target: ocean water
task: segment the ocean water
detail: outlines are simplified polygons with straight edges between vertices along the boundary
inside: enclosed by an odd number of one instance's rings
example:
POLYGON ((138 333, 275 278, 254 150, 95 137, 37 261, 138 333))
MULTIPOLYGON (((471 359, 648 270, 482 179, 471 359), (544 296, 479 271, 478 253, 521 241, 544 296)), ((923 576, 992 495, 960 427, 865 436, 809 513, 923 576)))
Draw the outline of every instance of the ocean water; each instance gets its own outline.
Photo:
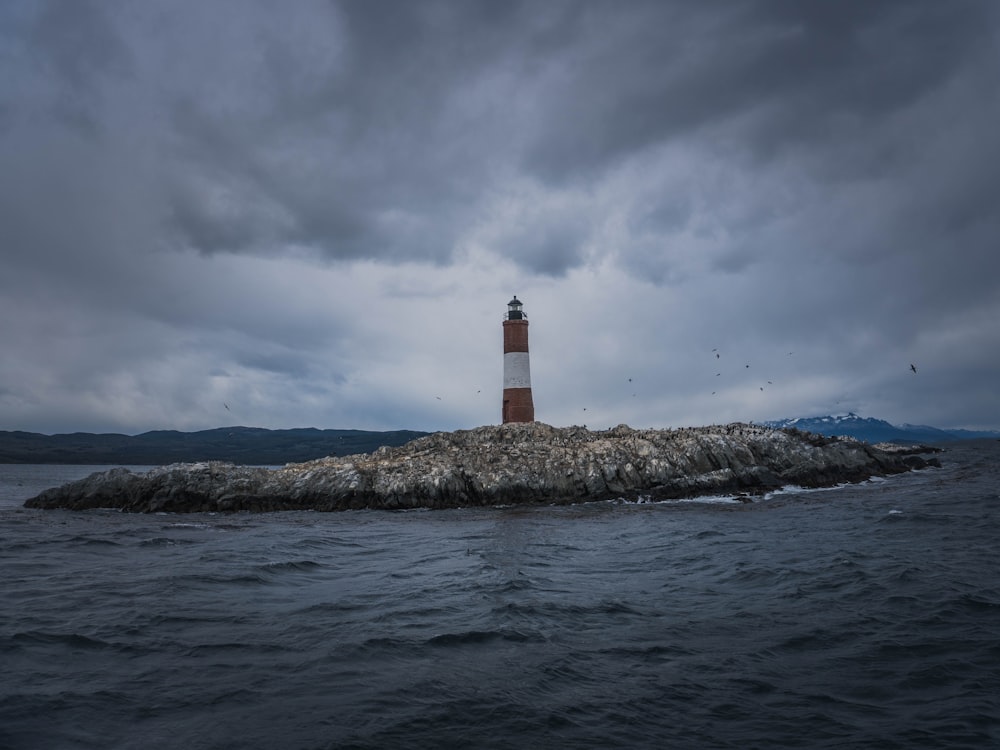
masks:
POLYGON ((943 467, 832 490, 775 494, 752 505, 718 501, 395 512, 152 515, 26 510, 19 503, 39 489, 89 472, 85 467, 1 466, 0 480, 0 747, 5 748, 973 748, 1000 747, 1000 441, 960 443, 939 456, 943 467))

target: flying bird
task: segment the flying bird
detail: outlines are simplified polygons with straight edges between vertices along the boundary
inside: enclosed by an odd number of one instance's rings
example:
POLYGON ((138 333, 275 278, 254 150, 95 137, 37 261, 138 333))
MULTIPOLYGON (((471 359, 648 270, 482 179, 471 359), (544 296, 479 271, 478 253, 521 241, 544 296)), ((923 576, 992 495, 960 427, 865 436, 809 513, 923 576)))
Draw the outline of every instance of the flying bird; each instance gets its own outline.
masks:
POLYGON ((228 404, 224 402, 224 406, 226 410, 231 411, 231 410, 228 404))
POLYGON ((911 363, 910 366, 910 368, 914 374, 917 372, 917 369, 914 364, 911 363))

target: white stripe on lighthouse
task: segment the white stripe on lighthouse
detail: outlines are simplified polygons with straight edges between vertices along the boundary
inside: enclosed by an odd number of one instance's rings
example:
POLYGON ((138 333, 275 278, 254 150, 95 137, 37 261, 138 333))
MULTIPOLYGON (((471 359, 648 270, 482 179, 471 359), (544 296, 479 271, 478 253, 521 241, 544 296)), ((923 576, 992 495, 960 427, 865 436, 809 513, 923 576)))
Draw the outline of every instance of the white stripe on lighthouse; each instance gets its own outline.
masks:
POLYGON ((530 388, 529 356, 528 352, 506 352, 504 355, 504 371, 503 388, 530 388))

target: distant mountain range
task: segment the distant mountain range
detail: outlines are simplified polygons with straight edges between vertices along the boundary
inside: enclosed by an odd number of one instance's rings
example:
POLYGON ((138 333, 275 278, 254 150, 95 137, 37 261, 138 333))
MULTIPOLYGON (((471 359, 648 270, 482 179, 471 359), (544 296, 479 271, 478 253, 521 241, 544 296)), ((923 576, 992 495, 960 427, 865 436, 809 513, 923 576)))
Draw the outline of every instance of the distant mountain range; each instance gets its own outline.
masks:
POLYGON ((429 433, 405 430, 381 432, 373 431, 302 428, 282 430, 242 427, 228 427, 195 432, 153 431, 137 435, 80 433, 49 435, 19 431, 0 431, 0 463, 161 465, 173 463, 215 460, 247 465, 278 465, 335 455, 339 456, 370 452, 382 446, 398 446, 429 433))
MULTIPOLYGON (((152 431, 137 435, 80 433, 49 435, 19 431, 0 431, 0 463, 150 465, 215 460, 247 465, 279 465, 321 458, 371 452, 382 446, 398 446, 430 433, 408 430, 374 431, 303 428, 282 430, 242 427, 228 427, 194 432, 152 431)), ((845 435, 869 442, 904 442, 933 443, 976 438, 1000 438, 1000 433, 943 429, 920 425, 893 425, 885 421, 849 413, 844 415, 787 419, 764 422, 767 427, 792 428, 824 435, 845 435)))
POLYGON ((942 429, 929 426, 905 424, 897 426, 883 420, 871 418, 865 418, 853 413, 843 415, 796 418, 763 422, 764 425, 777 428, 792 428, 829 436, 847 436, 872 443, 884 442, 917 443, 935 443, 978 438, 1000 438, 1000 432, 942 429))

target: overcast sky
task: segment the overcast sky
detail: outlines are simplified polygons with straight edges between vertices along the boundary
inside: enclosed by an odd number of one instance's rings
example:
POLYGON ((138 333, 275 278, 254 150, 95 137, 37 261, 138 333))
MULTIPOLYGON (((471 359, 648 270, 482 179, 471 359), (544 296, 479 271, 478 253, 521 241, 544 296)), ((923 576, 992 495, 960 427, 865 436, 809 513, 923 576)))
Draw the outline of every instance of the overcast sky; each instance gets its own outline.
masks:
POLYGON ((535 417, 552 425, 666 427, 845 413, 944 427, 1000 429, 1000 2, 983 1, 610 1, 148 0, 4 0, 0 10, 0 430, 125 432, 226 426, 450 430, 500 422, 503 316, 514 293, 528 314, 535 417))

